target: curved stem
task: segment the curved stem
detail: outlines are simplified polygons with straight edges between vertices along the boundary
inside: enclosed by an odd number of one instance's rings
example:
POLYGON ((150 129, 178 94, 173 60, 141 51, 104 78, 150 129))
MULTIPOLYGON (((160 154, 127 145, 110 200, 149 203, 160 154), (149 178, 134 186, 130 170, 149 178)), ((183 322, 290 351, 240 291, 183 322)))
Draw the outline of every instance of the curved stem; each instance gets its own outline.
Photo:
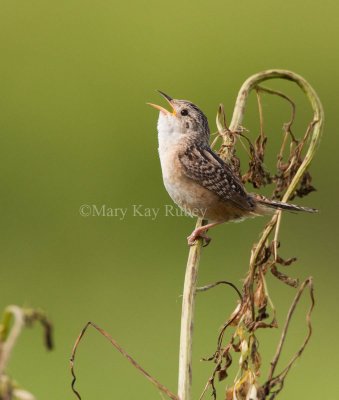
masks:
MULTIPOLYGON (((309 165, 314 155, 321 136, 324 119, 324 114, 322 105, 316 93, 309 83, 301 76, 290 71, 276 69, 263 71, 253 75, 244 82, 238 94, 232 118, 229 129, 232 133, 238 131, 241 126, 244 116, 246 104, 250 92, 258 86, 263 81, 274 79, 283 79, 295 82, 302 90, 310 102, 314 113, 312 122, 310 126, 311 134, 310 145, 302 163, 283 197, 282 201, 287 201, 290 196, 294 191, 300 179, 309 165)), ((198 243, 190 248, 186 269, 182 308, 179 363, 179 374, 178 395, 180 400, 191 400, 192 372, 192 347, 194 312, 196 284, 201 251, 201 244, 199 240, 198 243)), ((277 213, 265 229, 259 243, 251 256, 251 265, 255 262, 262 245, 265 241, 277 222, 277 213)), ((201 227, 202 221, 198 220, 196 227, 201 227)))
POLYGON ((12 352, 14 346, 21 332, 25 325, 25 321, 24 314, 21 308, 15 305, 11 305, 6 308, 4 318, 6 330, 9 330, 8 326, 9 326, 12 316, 14 319, 13 325, 6 340, 2 340, 0 343, 0 376, 3 374, 8 362, 12 352))

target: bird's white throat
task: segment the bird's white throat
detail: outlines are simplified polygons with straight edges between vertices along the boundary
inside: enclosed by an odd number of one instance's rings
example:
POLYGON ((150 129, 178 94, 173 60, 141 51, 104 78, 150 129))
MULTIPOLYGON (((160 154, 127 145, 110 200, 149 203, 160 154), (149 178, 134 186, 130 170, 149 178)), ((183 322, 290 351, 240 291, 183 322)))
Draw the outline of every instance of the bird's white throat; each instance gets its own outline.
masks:
POLYGON ((184 136, 181 131, 182 129, 181 125, 176 117, 172 114, 166 115, 160 111, 157 127, 158 133, 159 149, 160 157, 162 152, 167 151, 172 148, 180 144, 180 142, 184 140, 184 136))

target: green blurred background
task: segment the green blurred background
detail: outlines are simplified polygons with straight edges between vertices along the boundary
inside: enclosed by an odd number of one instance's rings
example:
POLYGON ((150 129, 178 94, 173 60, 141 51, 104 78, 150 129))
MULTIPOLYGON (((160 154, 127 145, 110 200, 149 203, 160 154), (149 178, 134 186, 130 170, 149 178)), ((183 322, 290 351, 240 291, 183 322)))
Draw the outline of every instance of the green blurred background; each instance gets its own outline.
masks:
MULTIPOLYGON (((163 188, 157 151, 156 112, 144 104, 148 101, 161 102, 154 89, 160 89, 175 97, 189 99, 199 105, 207 114, 213 132, 217 105, 223 101, 229 118, 239 86, 251 74, 267 68, 287 68, 301 74, 314 86, 323 102, 326 113, 325 135, 311 169, 318 192, 296 202, 320 208, 320 215, 286 215, 283 222, 281 256, 298 256, 299 262, 288 269, 291 276, 314 276, 317 304, 313 319, 314 333, 309 347, 289 375, 280 399, 333 399, 339 388, 337 374, 338 290, 337 199, 339 194, 337 182, 337 101, 339 89, 338 22, 339 5, 333 1, 191 1, 158 2, 153 0, 133 2, 64 0, 44 1, 0 0, 0 29, 1 229, 1 309, 10 303, 44 308, 55 325, 56 350, 49 354, 43 349, 40 329, 24 331, 9 366, 11 375, 40 399, 72 399, 68 361, 75 338, 86 321, 92 320, 104 328, 151 373, 175 392, 176 386, 182 284, 187 254, 186 237, 195 224, 190 218, 166 217, 162 211, 156 220, 129 215, 122 221, 115 217, 80 217, 79 208, 84 203, 129 208, 134 204, 160 208, 172 202, 163 188)), ((112 398, 159 398, 157 391, 96 333, 90 331, 78 352, 78 389, 85 399, 112 398)), ((246 271, 251 247, 265 223, 264 218, 214 228, 212 245, 204 251, 199 280, 201 284, 226 279, 240 285, 246 271)), ((194 398, 198 398, 213 366, 198 360, 213 353, 218 329, 235 306, 235 294, 223 288, 198 296, 194 353, 194 398)), ((289 108, 281 100, 265 97, 264 106, 273 157, 283 124, 289 117, 289 108)), ((269 276, 270 293, 278 309, 280 324, 295 291, 269 276)), ((301 342, 306 331, 304 318, 307 302, 305 298, 296 316, 287 344, 285 362, 301 342)), ((309 107, 292 84, 273 85, 290 93, 297 101, 299 116, 295 131, 302 133, 310 113, 309 107)), ((270 330, 260 334, 264 378, 278 338, 278 332, 270 330)), ((245 125, 253 135, 257 133, 256 102, 251 98, 245 125)), ((224 384, 218 386, 222 399, 224 384)))

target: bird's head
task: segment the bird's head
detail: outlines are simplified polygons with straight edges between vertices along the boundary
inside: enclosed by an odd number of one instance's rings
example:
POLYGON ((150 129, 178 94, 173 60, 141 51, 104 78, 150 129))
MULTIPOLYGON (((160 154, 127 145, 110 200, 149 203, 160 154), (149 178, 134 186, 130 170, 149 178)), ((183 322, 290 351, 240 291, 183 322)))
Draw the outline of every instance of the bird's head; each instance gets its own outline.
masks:
POLYGON ((172 111, 169 111, 163 107, 152 103, 147 103, 161 112, 159 113, 158 128, 159 136, 170 136, 175 140, 180 140, 186 138, 186 139, 200 141, 208 143, 210 133, 207 119, 203 112, 195 105, 188 101, 174 99, 159 90, 159 93, 164 97, 171 107, 172 111))

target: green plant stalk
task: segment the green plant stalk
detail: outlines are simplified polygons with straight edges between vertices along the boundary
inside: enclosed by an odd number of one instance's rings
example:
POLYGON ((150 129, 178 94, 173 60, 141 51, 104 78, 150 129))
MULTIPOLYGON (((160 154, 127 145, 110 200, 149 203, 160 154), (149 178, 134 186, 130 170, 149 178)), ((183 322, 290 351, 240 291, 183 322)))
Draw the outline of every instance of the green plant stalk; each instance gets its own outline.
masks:
MULTIPOLYGON (((309 101, 313 110, 313 120, 311 124, 310 141, 309 147, 303 161, 288 188, 282 200, 287 201, 297 186, 299 181, 308 167, 314 155, 322 133, 324 118, 324 114, 322 105, 315 91, 307 81, 302 77, 290 71, 277 69, 263 71, 249 77, 243 84, 238 94, 231 122, 229 128, 231 132, 236 132, 241 126, 244 116, 247 99, 251 91, 262 82, 273 79, 283 79, 292 81, 298 85, 305 94, 309 101)), ((197 277, 202 246, 200 239, 195 245, 190 248, 186 269, 182 305, 180 343, 179 362, 178 396, 180 400, 191 400, 192 372, 192 349, 195 297, 197 277)), ((250 267, 255 261, 259 253, 260 249, 273 229, 278 219, 278 214, 275 214, 272 219, 263 232, 258 244, 251 256, 250 267)), ((195 228, 201 227, 202 222, 199 218, 195 228)))

